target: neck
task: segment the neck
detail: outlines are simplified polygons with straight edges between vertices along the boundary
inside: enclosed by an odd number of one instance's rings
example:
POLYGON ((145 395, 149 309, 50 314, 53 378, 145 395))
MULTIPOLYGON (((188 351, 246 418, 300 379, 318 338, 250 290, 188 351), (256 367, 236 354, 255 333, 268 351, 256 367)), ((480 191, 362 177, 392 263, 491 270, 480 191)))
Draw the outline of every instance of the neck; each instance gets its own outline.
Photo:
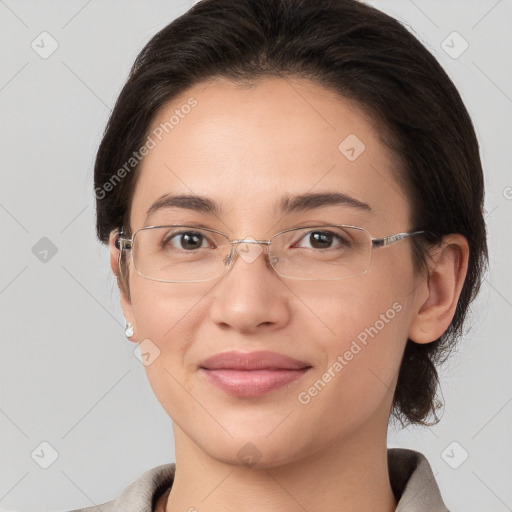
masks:
POLYGON ((258 469, 227 463, 210 457, 179 429, 175 426, 176 454, 176 472, 174 482, 167 503, 166 512, 200 511, 206 509, 210 512, 228 512, 241 510, 255 512, 271 510, 277 512, 317 511, 328 512, 364 511, 394 512, 396 507, 396 501, 390 484, 387 461, 386 433, 365 432, 359 431, 348 439, 331 443, 320 451, 286 464, 258 469))

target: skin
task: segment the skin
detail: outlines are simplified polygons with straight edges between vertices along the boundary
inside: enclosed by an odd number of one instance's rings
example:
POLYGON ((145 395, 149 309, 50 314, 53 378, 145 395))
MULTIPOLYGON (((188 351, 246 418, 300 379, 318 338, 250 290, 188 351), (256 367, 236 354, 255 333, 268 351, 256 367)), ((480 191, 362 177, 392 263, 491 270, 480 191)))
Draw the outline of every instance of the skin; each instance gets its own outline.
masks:
MULTIPOLYGON (((228 275, 206 283, 160 283, 138 276, 129 257, 130 298, 121 288, 121 304, 126 319, 134 325, 134 343, 148 338, 160 349, 160 356, 145 368, 153 391, 173 421, 176 451, 176 476, 170 495, 159 503, 160 510, 257 511, 394 511, 397 504, 390 486, 386 454, 387 425, 401 358, 408 337, 418 343, 428 343, 439 337, 450 324, 467 270, 468 244, 461 235, 449 235, 442 246, 432 253, 428 275, 414 273, 408 239, 374 251, 369 273, 339 281, 304 281, 281 278, 267 265, 264 252, 251 264, 238 257, 228 275), (234 398, 208 383, 198 372, 198 364, 207 357, 230 350, 270 350, 308 362, 313 368, 296 382, 256 398, 234 398), (309 389, 366 328, 371 326, 396 302, 402 309, 307 405, 299 403, 298 394, 309 389), (260 452, 257 464, 248 468, 236 454, 249 442, 260 452)), ((156 127, 193 96, 199 103, 143 160, 133 200, 130 223, 133 231, 144 225, 194 221, 237 238, 268 239, 280 230, 318 221, 351 224, 366 228, 374 238, 410 230, 410 203, 393 175, 397 164, 379 138, 375 125, 352 103, 307 80, 267 78, 248 88, 221 79, 197 85, 162 108, 151 124, 156 127), (332 206, 282 217, 274 211, 274 205, 285 194, 340 191, 372 206, 370 213, 347 206, 332 206), (218 216, 176 209, 159 212, 145 224, 146 209, 164 192, 205 195, 220 203, 224 211, 218 216), (367 147, 352 163, 337 148, 349 134, 355 134, 367 147)), ((112 271, 117 275, 119 251, 114 246, 112 233, 110 243, 112 271)))

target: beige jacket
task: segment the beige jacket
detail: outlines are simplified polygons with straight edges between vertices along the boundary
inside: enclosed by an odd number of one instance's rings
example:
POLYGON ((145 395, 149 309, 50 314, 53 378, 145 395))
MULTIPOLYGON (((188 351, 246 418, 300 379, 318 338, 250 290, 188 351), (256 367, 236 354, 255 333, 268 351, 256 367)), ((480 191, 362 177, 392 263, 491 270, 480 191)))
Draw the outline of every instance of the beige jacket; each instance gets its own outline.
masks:
MULTIPOLYGON (((443 502, 431 468, 427 460, 421 453, 406 449, 388 449, 388 463, 391 484, 398 502, 396 512, 449 512, 443 502)), ((144 473, 123 491, 117 499, 104 504, 75 510, 70 512, 154 512, 154 506, 159 497, 172 485, 175 468, 175 463, 155 467, 144 473)))

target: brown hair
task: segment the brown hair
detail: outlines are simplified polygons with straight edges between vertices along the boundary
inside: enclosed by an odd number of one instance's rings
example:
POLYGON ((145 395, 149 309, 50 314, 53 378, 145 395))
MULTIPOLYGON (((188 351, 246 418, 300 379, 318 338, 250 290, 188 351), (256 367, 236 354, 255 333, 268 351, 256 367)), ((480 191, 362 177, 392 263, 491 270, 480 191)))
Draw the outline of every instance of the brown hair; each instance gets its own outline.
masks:
MULTIPOLYGON (((138 55, 109 119, 95 162, 95 184, 97 211, 97 237, 106 244, 112 230, 130 234, 130 208, 137 177, 137 162, 127 163, 144 143, 152 120, 162 106, 192 86, 211 78, 224 77, 238 83, 253 81, 265 76, 295 76, 309 79, 355 102, 383 127, 382 140, 399 160, 399 179, 413 207, 411 230, 426 230, 425 236, 412 238, 413 255, 416 269, 425 268, 429 247, 440 242, 444 234, 459 233, 466 237, 470 251, 468 272, 451 325, 439 339, 425 345, 407 341, 393 402, 393 413, 404 425, 408 422, 426 424, 431 413, 436 421, 438 377, 436 368, 448 355, 462 333, 468 307, 478 291, 487 259, 486 230, 483 215, 484 186, 478 143, 470 117, 453 83, 437 61, 415 37, 395 19, 369 6, 353 0, 202 0, 186 13, 165 27, 151 39, 138 55)), ((126 276, 123 270, 120 284, 129 295, 126 276)))

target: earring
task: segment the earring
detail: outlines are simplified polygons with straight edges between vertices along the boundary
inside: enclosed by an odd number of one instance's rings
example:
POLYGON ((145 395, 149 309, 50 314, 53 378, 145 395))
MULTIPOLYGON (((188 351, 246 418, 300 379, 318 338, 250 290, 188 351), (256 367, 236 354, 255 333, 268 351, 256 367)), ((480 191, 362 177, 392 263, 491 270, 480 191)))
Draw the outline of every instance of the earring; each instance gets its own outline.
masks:
POLYGON ((126 323, 125 332, 125 336, 128 338, 132 337, 134 333, 134 329, 133 325, 129 322, 126 323))

